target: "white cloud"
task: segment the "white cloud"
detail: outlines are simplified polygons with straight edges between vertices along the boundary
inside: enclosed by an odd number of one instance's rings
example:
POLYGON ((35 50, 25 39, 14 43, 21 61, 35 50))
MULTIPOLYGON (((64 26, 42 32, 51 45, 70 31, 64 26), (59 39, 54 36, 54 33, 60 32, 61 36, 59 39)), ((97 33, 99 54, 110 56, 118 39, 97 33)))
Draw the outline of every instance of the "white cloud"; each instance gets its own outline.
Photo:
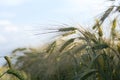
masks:
POLYGON ((8 26, 7 26, 4 28, 6 32, 17 32, 18 30, 19 29, 15 26, 12 25, 8 26))
POLYGON ((16 14, 14 13, 9 12, 5 11, 1 12, 0 13, 0 17, 5 18, 12 18, 16 16, 16 14))
POLYGON ((6 20, 0 20, 0 26, 10 25, 12 23, 10 21, 6 20))
POLYGON ((60 9, 55 9, 57 10, 54 12, 61 13, 65 14, 63 13, 69 14, 74 13, 72 14, 77 14, 80 13, 78 14, 83 13, 87 14, 85 13, 89 14, 96 15, 96 13, 104 10, 106 2, 104 1, 106 0, 66 0, 66 6, 61 7, 60 9))
POLYGON ((3 31, 8 32, 18 32, 19 28, 18 30, 18 27, 13 24, 8 20, 0 20, 0 27, 4 28, 3 29, 3 31))
MULTIPOLYGON (((67 0, 67 1, 72 3, 73 4, 81 6, 82 5, 89 5, 94 3, 101 3, 101 1, 103 1, 102 2, 106 0, 95 0, 94 1, 90 0, 67 0)), ((96 5, 97 5, 98 4, 96 4, 96 5)))
POLYGON ((22 4, 26 2, 26 1, 30 1, 28 0, 0 0, 0 5, 1 5, 5 6, 3 5, 8 6, 13 6, 22 4))
POLYGON ((4 36, 0 35, 0 43, 6 43, 7 41, 7 40, 4 36))

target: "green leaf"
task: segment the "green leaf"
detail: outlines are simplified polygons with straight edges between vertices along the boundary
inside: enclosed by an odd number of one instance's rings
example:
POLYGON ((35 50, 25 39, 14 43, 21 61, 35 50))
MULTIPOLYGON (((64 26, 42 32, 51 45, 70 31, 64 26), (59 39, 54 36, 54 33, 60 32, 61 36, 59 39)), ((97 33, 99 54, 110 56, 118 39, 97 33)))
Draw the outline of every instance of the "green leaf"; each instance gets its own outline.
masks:
POLYGON ((18 48, 12 51, 12 53, 14 53, 18 51, 23 51, 27 49, 25 48, 18 48))
POLYGON ((71 35, 77 33, 75 31, 71 31, 69 32, 61 35, 63 36, 63 37, 71 35))
POLYGON ((62 47, 61 47, 59 51, 62 52, 66 47, 72 43, 73 43, 76 38, 71 38, 73 39, 70 39, 66 42, 64 43, 62 47))
POLYGON ((110 47, 108 45, 104 43, 105 44, 97 44, 92 47, 92 49, 97 50, 106 48, 110 47))
MULTIPOLYGON (((114 6, 112 6, 108 8, 102 16, 99 21, 100 21, 99 24, 100 27, 102 24, 105 20, 110 14, 114 8, 114 6)), ((98 23, 96 23, 93 27, 94 30, 98 25, 98 23)))
POLYGON ((77 79, 84 80, 91 76, 92 75, 98 72, 96 69, 92 69, 88 70, 89 69, 85 70, 86 71, 75 78, 77 79))
POLYGON ((93 56, 92 62, 91 60, 89 68, 93 68, 92 67, 95 63, 95 61, 103 54, 97 54, 94 58, 93 56))
POLYGON ((100 26, 98 29, 98 33, 101 38, 103 36, 103 32, 100 26))
POLYGON ((46 52, 49 53, 53 52, 53 50, 54 50, 56 45, 56 41, 55 41, 51 44, 50 44, 46 52))
POLYGON ((6 72, 9 74, 11 74, 15 76, 20 80, 25 80, 25 79, 21 73, 19 73, 21 72, 13 69, 10 69, 6 72))
POLYGON ((118 43, 117 46, 117 50, 119 53, 120 55, 120 43, 118 43))
POLYGON ((112 30, 116 30, 115 29, 117 25, 117 18, 115 18, 112 23, 112 30))
POLYGON ((96 25, 93 26, 93 29, 97 28, 95 27, 100 27, 100 22, 97 18, 95 21, 96 21, 96 25))
POLYGON ((73 50, 73 54, 74 52, 75 54, 81 51, 86 48, 86 46, 88 45, 84 44, 78 47, 73 50))
POLYGON ((70 27, 68 28, 60 28, 59 31, 62 32, 70 31, 74 31, 78 29, 74 27, 70 27))
POLYGON ((102 24, 106 18, 107 18, 112 11, 114 7, 115 6, 112 6, 108 8, 103 15, 100 20, 101 22, 102 24))
POLYGON ((7 62, 7 63, 10 69, 11 68, 12 70, 12 64, 10 58, 7 56, 4 57, 7 62))

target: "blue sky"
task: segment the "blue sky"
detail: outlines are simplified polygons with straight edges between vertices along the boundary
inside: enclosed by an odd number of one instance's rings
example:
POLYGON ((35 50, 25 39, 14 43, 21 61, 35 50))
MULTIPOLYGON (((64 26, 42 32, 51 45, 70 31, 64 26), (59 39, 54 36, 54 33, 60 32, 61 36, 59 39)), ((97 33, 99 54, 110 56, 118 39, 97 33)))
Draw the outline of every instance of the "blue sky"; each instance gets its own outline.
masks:
POLYGON ((66 24, 73 25, 80 24, 86 26, 92 23, 96 17, 97 16, 101 14, 105 9, 106 6, 105 5, 109 2, 107 2, 104 0, 0 0, 0 56, 2 56, 9 55, 12 50, 18 47, 20 47, 29 46, 27 47, 33 46, 40 45, 44 43, 49 40, 48 39, 49 35, 40 36, 36 36, 34 35, 35 33, 44 32, 43 29, 52 28, 54 27, 50 25, 57 25, 66 24), (35 30, 37 30, 40 32, 35 32, 35 30))

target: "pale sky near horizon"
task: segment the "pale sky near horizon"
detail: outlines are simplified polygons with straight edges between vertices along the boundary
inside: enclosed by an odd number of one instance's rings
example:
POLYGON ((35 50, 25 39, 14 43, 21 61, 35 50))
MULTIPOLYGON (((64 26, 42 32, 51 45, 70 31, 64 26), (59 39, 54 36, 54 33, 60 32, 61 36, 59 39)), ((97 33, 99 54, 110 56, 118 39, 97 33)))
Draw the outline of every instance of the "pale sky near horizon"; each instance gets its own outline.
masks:
MULTIPOLYGON (((108 3, 107 0, 0 0, 0 56, 2 56, 9 55, 11 51, 15 49, 15 48, 27 46, 31 46, 40 44, 45 43, 45 38, 46 40, 48 36, 38 36, 32 35, 36 32, 34 30, 40 29, 41 32, 41 28, 48 28, 47 26, 50 24, 54 25, 59 24, 57 25, 64 24, 74 24, 76 25, 78 23, 84 25, 89 25, 95 18, 98 15, 104 11, 106 6, 104 6, 108 3)), ((2 63, 0 60, 0 65, 2 63)))

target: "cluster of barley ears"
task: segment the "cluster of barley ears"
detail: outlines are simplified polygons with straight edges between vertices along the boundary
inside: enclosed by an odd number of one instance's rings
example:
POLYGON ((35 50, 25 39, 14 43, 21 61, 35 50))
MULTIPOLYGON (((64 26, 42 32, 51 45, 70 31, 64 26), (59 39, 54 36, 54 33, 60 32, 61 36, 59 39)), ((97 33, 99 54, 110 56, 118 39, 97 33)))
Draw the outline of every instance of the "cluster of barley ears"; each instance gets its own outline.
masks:
MULTIPOLYGON (((23 55, 22 55, 17 58, 16 67, 21 70, 25 71, 30 77, 31 80, 118 80, 120 79, 119 74, 120 76, 120 68, 119 70, 120 64, 120 42, 118 39, 117 41, 114 39, 118 38, 118 37, 113 35, 111 31, 111 37, 106 39, 102 36, 104 36, 104 34, 101 27, 98 26, 97 32, 93 33, 85 29, 81 30, 78 28, 73 27, 63 28, 58 29, 58 31, 60 31, 64 32, 59 38, 47 46, 41 49, 39 49, 27 48, 27 49, 22 51, 23 53, 23 55), (77 36, 71 37, 69 36, 76 34, 77 34, 77 36), (62 39, 61 37, 62 35, 62 39)), ((114 19, 111 30, 112 29, 115 28, 116 23, 114 19)), ((17 53, 15 52, 20 50, 17 50, 13 53, 17 53)))
MULTIPOLYGON (((26 73, 29 78, 28 80, 120 80, 120 68, 119 70, 120 64, 120 37, 119 28, 119 16, 120 6, 117 5, 117 6, 113 4, 106 10, 100 18, 96 19, 96 22, 94 26, 93 25, 93 30, 91 31, 77 27, 73 27, 61 28, 57 29, 56 32, 60 32, 62 33, 58 39, 52 42, 46 46, 46 45, 38 49, 30 48, 19 48, 13 51, 13 54, 16 54, 18 52, 22 52, 23 54, 17 57, 17 61, 14 63, 14 67, 18 69, 18 70, 22 70, 26 73), (108 25, 110 30, 110 32, 106 31, 109 33, 109 37, 106 38, 103 25, 106 20, 107 22, 107 20, 109 16, 113 16, 111 19, 111 25, 108 25)), ((116 1, 114 0, 110 0, 114 3, 116 1)))

